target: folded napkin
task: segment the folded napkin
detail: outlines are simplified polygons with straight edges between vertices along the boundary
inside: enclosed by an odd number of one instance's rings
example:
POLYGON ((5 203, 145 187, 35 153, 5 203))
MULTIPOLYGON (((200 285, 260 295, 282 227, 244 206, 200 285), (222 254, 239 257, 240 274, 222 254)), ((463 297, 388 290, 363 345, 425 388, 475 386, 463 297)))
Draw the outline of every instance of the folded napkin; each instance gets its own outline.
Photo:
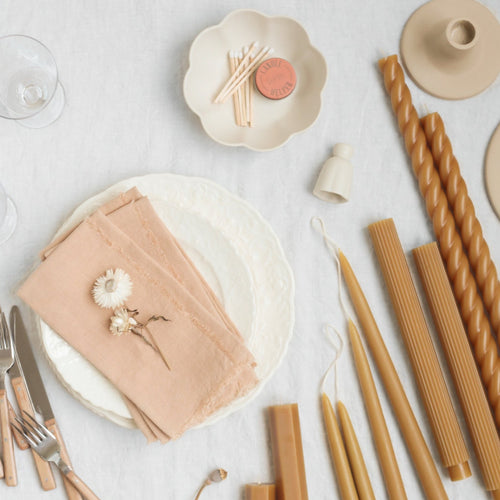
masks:
POLYGON ((74 229, 56 240, 42 252, 42 262, 17 292, 54 330, 87 359, 119 389, 136 423, 150 441, 157 440, 164 442, 178 437, 187 429, 203 421, 211 414, 252 389, 257 383, 254 358, 245 346, 241 335, 204 279, 157 215, 148 199, 134 187, 99 209, 74 229), (139 310, 137 320, 144 324, 151 316, 162 316, 169 320, 152 321, 141 332, 148 342, 131 332, 115 337, 109 329, 112 310, 101 308, 94 301, 91 293, 94 282, 108 269, 123 269, 133 281, 132 293, 126 302, 126 308, 139 310))

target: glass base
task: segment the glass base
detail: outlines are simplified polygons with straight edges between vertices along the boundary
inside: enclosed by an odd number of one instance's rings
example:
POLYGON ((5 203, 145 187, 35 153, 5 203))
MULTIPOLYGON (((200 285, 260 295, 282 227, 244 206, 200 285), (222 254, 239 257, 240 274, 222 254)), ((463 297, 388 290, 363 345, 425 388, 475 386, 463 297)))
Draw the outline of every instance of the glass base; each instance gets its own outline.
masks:
POLYGON ((18 123, 28 128, 42 128, 51 124, 59 118, 64 108, 65 102, 65 94, 62 85, 58 82, 54 95, 46 107, 36 114, 28 118, 17 120, 18 123))
POLYGON ((5 217, 3 222, 0 226, 0 244, 2 244, 8 240, 11 236, 16 228, 17 222, 17 211, 15 206, 11 199, 7 197, 6 202, 6 208, 5 217))

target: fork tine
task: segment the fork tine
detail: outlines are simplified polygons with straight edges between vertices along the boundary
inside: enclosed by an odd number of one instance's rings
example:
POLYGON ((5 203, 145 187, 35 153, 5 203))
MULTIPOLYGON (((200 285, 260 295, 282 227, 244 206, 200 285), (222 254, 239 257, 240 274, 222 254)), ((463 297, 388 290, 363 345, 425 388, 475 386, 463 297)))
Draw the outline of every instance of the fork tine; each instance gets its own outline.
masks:
POLYGON ((0 317, 0 348, 1 350, 5 349, 4 339, 5 337, 5 331, 3 318, 4 314, 5 313, 1 312, 0 317))
POLYGON ((28 434, 32 439, 34 441, 38 444, 39 444, 43 441, 44 437, 28 422, 24 419, 16 417, 16 421, 18 421, 21 425, 24 431, 24 434, 28 434))
POLYGON ((2 312, 2 318, 4 326, 4 330, 7 332, 8 342, 8 347, 11 352, 11 355, 14 356, 14 342, 13 333, 9 326, 5 313, 2 312))
POLYGON ((35 426, 38 432, 40 432, 44 437, 49 436, 55 439, 57 438, 50 432, 48 428, 34 419, 34 417, 24 410, 22 411, 35 426))
POLYGON ((26 428, 29 429, 31 434, 35 437, 40 440, 43 440, 45 437, 43 433, 40 430, 25 419, 23 419, 23 423, 26 428))
POLYGON ((41 439, 36 435, 27 427, 26 422, 22 419, 18 417, 16 417, 16 421, 20 424, 23 431, 23 435, 30 438, 35 444, 35 445, 39 444, 40 441, 41 443, 41 439))
POLYGON ((2 349, 7 349, 11 350, 10 332, 5 315, 2 310, 0 315, 1 323, 1 328, 3 340, 3 344, 2 349))
MULTIPOLYGON (((31 447, 36 448, 37 444, 32 438, 30 433, 26 430, 25 429, 24 425, 21 423, 22 430, 16 425, 13 423, 10 424, 27 440, 31 447)), ((19 422, 22 422, 17 418, 16 416, 16 420, 19 422)))
POLYGON ((2 323, 4 334, 5 349, 10 349, 11 343, 10 334, 10 330, 7 323, 6 318, 4 313, 2 312, 1 317, 2 315, 2 323))

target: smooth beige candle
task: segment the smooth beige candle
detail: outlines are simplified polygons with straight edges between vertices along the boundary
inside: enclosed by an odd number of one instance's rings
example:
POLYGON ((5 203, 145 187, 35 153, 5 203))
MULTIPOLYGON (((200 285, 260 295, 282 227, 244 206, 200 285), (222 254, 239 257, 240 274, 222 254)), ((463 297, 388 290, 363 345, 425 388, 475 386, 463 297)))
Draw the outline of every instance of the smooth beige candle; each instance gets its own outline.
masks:
POLYGON ((356 368, 372 432, 376 447, 380 465, 381 466, 388 494, 391 499, 398 500, 407 498, 391 440, 370 368, 367 357, 361 342, 359 334, 353 322, 349 320, 348 324, 351 343, 356 368))
POLYGON ((246 484, 245 487, 245 500, 275 500, 276 496, 275 485, 273 484, 246 484))
POLYGON ((323 414, 329 445, 331 455, 341 496, 345 500, 355 500, 359 498, 356 489, 349 462, 340 431, 332 405, 327 395, 323 392, 322 397, 322 402, 323 414))
POLYGON ((348 457, 352 473, 358 494, 360 500, 375 500, 375 496, 372 487, 368 474, 366 466, 348 411, 341 401, 337 401, 337 414, 341 425, 344 442, 348 457))
POLYGON ((343 253, 339 251, 339 258, 343 275, 351 298, 361 324, 366 339, 376 363, 396 416, 402 433, 413 461, 426 497, 431 500, 443 500, 448 498, 433 460, 407 398, 391 358, 383 340, 368 303, 347 259, 343 253))

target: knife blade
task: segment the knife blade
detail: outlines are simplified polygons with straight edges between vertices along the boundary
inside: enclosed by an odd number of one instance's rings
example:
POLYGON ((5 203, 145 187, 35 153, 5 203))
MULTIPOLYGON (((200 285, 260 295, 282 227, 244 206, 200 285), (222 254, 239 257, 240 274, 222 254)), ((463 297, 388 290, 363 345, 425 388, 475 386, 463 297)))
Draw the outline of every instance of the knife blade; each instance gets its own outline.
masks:
MULTIPOLYGON (((71 463, 64 443, 53 413, 32 349, 29 338, 18 307, 14 306, 11 310, 11 317, 10 317, 12 328, 15 333, 16 343, 16 350, 24 376, 27 392, 30 394, 33 406, 36 410, 43 418, 45 424, 55 436, 61 448, 61 456, 66 463, 71 466, 71 463)), ((80 494, 67 479, 63 476, 64 485, 69 500, 83 500, 80 494)), ((15 390, 17 397, 17 387, 15 390)), ((47 461, 45 465, 49 465, 47 461)))
MULTIPOLYGON (((15 344, 15 331, 11 326, 11 332, 13 336, 14 342, 14 348, 15 356, 14 363, 8 371, 9 376, 11 381, 20 379, 24 382, 24 378, 17 354, 15 344)), ((20 449, 24 450, 29 448, 29 445, 25 438, 13 427, 13 434, 17 444, 20 449)), ((9 401, 9 415, 11 424, 15 422, 15 412, 9 401)), ((16 398, 19 403, 19 397, 17 391, 14 390, 16 398)), ((30 397, 29 400, 30 407, 32 410, 32 402, 30 397)), ((18 406, 22 411, 21 405, 18 406)))

